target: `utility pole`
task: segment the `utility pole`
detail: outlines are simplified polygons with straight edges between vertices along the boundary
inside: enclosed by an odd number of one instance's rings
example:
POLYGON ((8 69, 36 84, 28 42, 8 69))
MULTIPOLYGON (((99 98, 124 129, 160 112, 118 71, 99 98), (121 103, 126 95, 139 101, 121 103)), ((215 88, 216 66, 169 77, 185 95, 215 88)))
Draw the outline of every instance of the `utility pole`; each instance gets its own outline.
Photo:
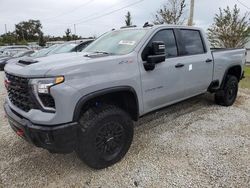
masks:
POLYGON ((77 37, 76 36, 76 24, 74 24, 74 33, 75 37, 74 35, 75 41, 77 37))
POLYGON ((191 0, 190 5, 190 14, 188 22, 188 26, 192 26, 193 24, 194 10, 194 0, 191 0))
POLYGON ((5 24, 5 34, 7 34, 7 24, 5 24))

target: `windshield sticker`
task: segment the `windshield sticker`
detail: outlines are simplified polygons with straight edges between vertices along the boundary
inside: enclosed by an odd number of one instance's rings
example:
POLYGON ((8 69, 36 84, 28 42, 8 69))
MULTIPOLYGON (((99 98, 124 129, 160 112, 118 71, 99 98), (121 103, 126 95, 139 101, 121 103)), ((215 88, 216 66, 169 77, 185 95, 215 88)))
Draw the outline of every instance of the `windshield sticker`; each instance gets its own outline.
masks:
POLYGON ((121 45, 128 45, 132 46, 135 45, 136 41, 128 41, 122 40, 118 43, 121 45))

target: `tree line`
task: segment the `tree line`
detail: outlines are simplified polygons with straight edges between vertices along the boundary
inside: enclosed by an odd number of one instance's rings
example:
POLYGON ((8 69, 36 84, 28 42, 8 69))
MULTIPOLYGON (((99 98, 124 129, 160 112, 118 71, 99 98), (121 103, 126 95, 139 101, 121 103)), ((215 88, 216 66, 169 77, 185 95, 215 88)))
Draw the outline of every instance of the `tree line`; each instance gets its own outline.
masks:
MULTIPOLYGON (((218 13, 214 15, 214 20, 212 24, 207 31, 208 38, 210 42, 212 47, 225 48, 234 48, 243 47, 249 41, 250 37, 250 13, 247 12, 242 15, 240 10, 236 5, 233 7, 219 8, 218 13)), ((82 37, 72 34, 70 29, 66 29, 64 36, 60 37, 48 36, 44 36, 42 29, 42 23, 38 20, 29 20, 18 23, 15 27, 15 32, 9 32, 0 36, 0 45, 7 44, 25 44, 32 41, 38 41, 40 46, 44 46, 47 41, 51 41, 62 40, 66 41, 78 39, 82 37)), ((187 25, 187 15, 188 9, 186 4, 186 0, 168 0, 160 9, 156 11, 152 21, 155 24, 168 24, 183 25, 187 25)), ((132 26, 132 16, 129 11, 125 16, 125 26, 132 26)))
POLYGON ((38 20, 33 20, 31 19, 27 21, 23 21, 15 25, 15 30, 12 32, 8 32, 0 36, 0 46, 6 44, 10 45, 13 44, 21 44, 25 45, 29 42, 37 42, 41 46, 45 46, 46 42, 49 41, 61 41, 59 40, 68 41, 73 40, 82 39, 82 37, 77 35, 72 34, 70 29, 66 29, 65 34, 65 35, 61 37, 60 36, 54 37, 56 36, 49 36, 51 35, 44 36, 44 34, 42 31, 42 25, 40 21, 38 20))

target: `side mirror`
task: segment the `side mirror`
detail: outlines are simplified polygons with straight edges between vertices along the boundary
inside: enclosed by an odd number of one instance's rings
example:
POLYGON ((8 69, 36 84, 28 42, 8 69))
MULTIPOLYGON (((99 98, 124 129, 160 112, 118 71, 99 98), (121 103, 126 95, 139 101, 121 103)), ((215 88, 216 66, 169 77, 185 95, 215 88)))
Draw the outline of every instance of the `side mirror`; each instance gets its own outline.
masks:
POLYGON ((165 55, 165 43, 161 41, 156 41, 152 42, 152 50, 153 54, 151 55, 165 55))
POLYGON ((155 41, 153 42, 152 43, 152 55, 150 55, 147 57, 147 61, 148 62, 144 63, 144 67, 146 71, 150 71, 155 69, 155 65, 159 63, 164 62, 166 58, 165 46, 164 42, 160 41, 155 41))

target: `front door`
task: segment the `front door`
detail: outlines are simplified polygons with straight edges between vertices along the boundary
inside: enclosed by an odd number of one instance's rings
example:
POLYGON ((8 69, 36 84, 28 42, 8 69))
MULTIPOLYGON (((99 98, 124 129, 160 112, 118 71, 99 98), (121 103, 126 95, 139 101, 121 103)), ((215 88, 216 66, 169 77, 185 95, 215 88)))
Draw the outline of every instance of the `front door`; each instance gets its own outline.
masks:
POLYGON ((175 38, 174 30, 170 29, 164 29, 166 30, 161 30, 156 33, 149 42, 146 46, 142 53, 142 58, 138 58, 143 60, 140 62, 141 68, 141 75, 142 89, 144 104, 144 112, 146 113, 155 109, 166 106, 168 104, 172 103, 182 97, 182 85, 183 79, 182 75, 184 71, 175 67, 178 61, 178 50, 175 38), (164 62, 157 64, 154 70, 150 71, 146 71, 142 64, 146 62, 147 55, 151 55, 151 47, 153 41, 161 41, 165 43, 166 49, 166 59, 164 62))

